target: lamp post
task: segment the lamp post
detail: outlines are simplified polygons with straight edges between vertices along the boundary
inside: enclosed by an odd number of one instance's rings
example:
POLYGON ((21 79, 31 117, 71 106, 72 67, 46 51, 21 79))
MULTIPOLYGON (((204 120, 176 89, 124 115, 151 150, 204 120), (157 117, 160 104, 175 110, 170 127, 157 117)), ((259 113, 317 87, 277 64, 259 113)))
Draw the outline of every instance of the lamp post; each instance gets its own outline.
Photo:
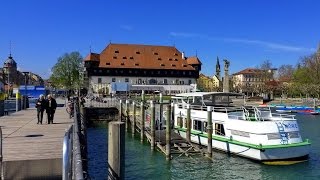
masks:
POLYGON ((24 98, 24 105, 26 106, 28 96, 27 91, 27 75, 30 73, 28 72, 22 72, 25 78, 25 84, 24 82, 25 90, 24 92, 26 93, 23 95, 27 96, 24 98))

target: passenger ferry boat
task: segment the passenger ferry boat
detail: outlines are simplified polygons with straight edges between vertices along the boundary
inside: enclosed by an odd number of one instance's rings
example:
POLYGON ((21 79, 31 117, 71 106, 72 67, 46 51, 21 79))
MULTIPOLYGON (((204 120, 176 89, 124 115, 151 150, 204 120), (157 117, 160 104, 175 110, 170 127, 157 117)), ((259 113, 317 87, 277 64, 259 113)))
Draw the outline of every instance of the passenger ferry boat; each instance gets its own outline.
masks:
POLYGON ((174 111, 174 126, 175 132, 179 133, 182 137, 186 138, 187 124, 187 108, 190 108, 191 113, 191 141, 201 145, 208 145, 207 132, 207 111, 208 107, 212 108, 212 124, 213 128, 212 141, 213 148, 269 164, 290 164, 306 160, 308 156, 311 143, 307 140, 303 141, 299 131, 299 127, 295 115, 276 113, 272 113, 269 107, 265 107, 243 106, 243 94, 236 93, 214 92, 194 92, 178 94, 172 98, 175 104, 174 111), (237 101, 240 105, 234 105, 237 101))

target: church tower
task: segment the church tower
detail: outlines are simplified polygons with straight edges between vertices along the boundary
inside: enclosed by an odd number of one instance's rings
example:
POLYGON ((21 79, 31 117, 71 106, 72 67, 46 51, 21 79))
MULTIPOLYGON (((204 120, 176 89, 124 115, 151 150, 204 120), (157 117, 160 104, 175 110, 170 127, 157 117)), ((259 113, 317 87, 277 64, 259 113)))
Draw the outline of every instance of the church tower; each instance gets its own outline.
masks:
POLYGON ((220 74, 221 70, 220 72, 220 66, 219 59, 217 56, 216 69, 216 75, 219 80, 221 80, 220 74))

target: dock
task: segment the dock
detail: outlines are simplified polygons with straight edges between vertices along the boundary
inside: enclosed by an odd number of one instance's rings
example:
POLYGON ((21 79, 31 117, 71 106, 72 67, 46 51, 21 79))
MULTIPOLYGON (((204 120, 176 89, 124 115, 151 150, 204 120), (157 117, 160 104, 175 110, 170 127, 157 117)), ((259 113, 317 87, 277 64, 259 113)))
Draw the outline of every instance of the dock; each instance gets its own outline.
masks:
POLYGON ((35 108, 28 109, 13 113, 8 116, 4 116, 0 117, 0 125, 2 129, 2 151, 3 155, 2 172, 2 179, 62 179, 62 165, 63 143, 63 139, 66 130, 72 123, 72 119, 70 119, 64 107, 58 107, 55 114, 53 124, 47 124, 47 115, 44 111, 44 116, 42 125, 37 123, 37 113, 35 108))

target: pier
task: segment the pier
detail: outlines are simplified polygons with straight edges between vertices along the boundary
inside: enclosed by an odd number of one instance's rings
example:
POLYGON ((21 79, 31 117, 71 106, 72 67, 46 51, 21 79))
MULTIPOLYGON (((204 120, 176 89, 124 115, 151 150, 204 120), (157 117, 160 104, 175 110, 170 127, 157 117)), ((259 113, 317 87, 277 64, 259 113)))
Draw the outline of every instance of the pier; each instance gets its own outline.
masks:
POLYGON ((8 116, 4 116, 0 117, 0 125, 2 129, 2 152, 3 156, 2 169, 2 179, 62 179, 62 166, 63 144, 63 139, 66 131, 74 121, 70 119, 64 107, 58 107, 55 114, 54 120, 54 124, 47 124, 46 112, 45 114, 44 112, 43 125, 37 124, 37 114, 36 109, 33 108, 13 113, 8 116))

